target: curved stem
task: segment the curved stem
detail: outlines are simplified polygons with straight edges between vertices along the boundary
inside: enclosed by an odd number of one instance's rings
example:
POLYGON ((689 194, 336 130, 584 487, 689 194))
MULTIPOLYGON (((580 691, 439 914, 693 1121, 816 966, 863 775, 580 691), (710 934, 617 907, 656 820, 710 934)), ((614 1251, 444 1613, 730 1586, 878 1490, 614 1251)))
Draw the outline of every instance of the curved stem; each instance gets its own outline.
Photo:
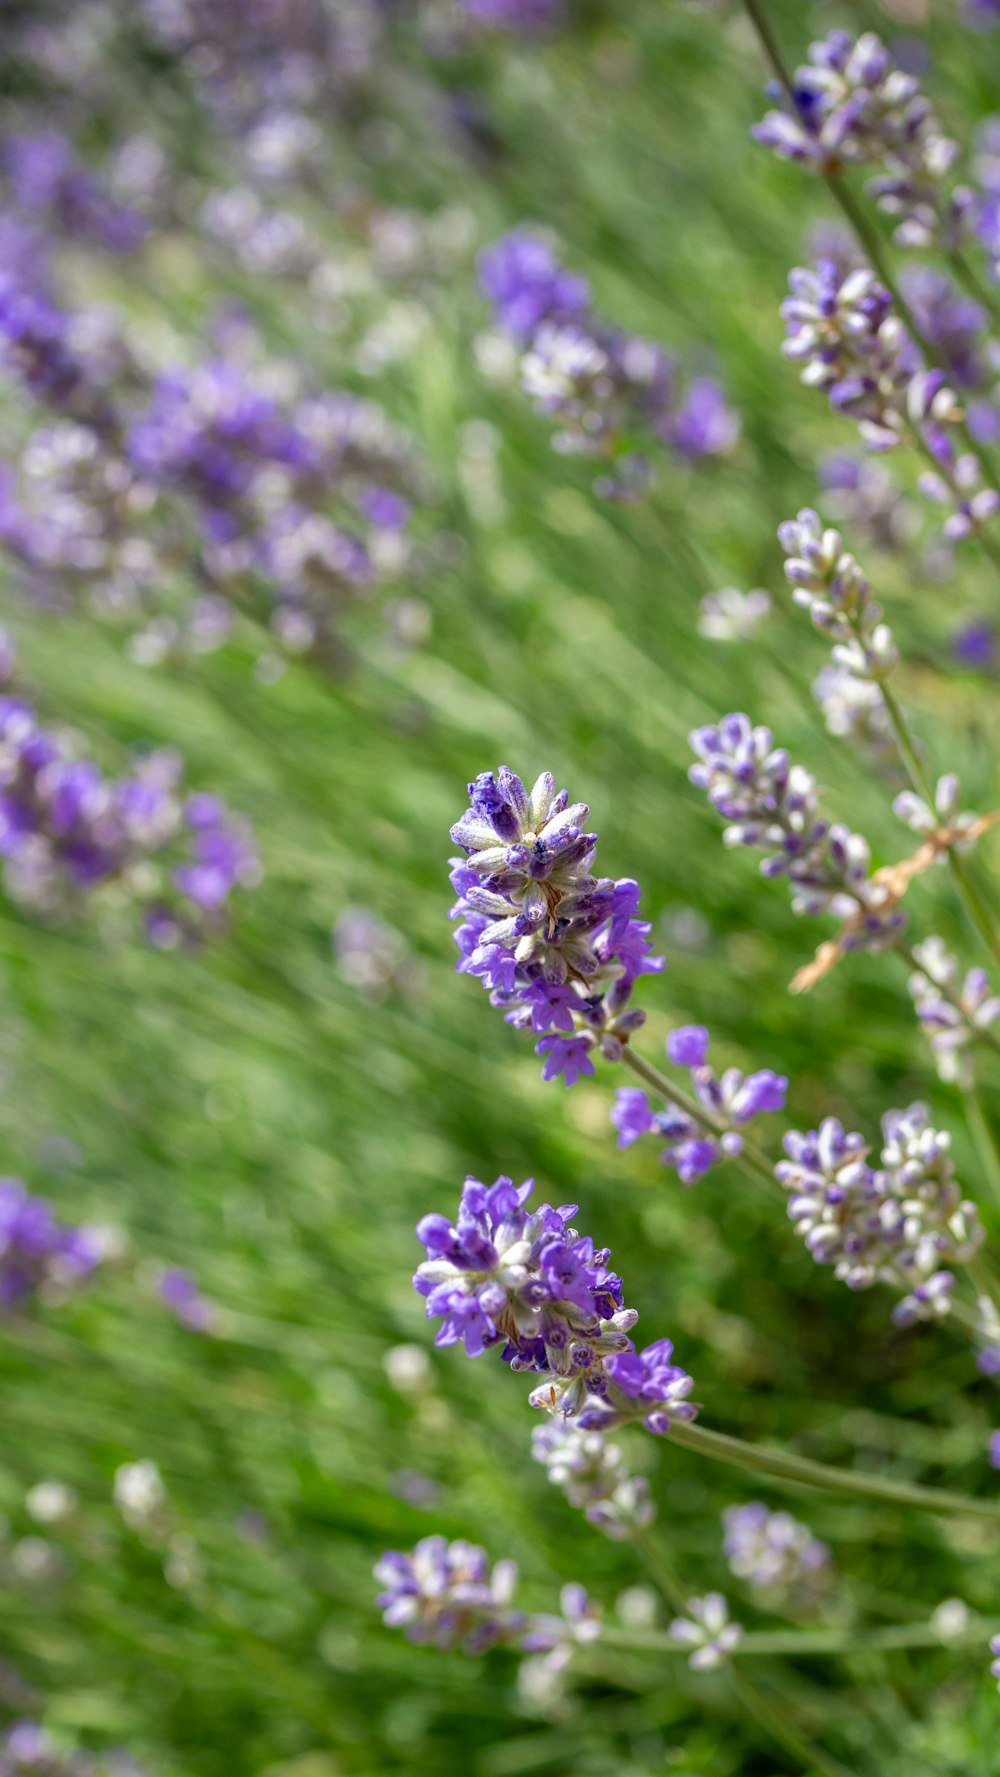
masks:
POLYGON ((837 1468, 796 1455, 756 1444, 694 1424, 674 1422, 666 1435, 671 1442, 712 1459, 767 1475, 777 1480, 949 1516, 967 1516, 987 1519, 1000 1525, 1000 1501, 983 1500, 948 1491, 837 1468))

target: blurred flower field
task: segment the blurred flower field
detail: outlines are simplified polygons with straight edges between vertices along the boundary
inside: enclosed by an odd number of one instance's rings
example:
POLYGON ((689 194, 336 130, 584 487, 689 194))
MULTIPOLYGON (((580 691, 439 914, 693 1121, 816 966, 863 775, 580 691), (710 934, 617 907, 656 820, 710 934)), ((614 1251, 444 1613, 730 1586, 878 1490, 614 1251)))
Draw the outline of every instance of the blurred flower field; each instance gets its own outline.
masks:
MULTIPOLYGON (((565 0, 564 6, 377 0, 48 0, 3 8, 0 168, 0 566, 4 636, 0 725, 0 1114, 4 1167, 59 1223, 1 1194, 0 1773, 46 1777, 606 1777, 758 1777, 808 1769, 894 1777, 993 1777, 1000 1719, 988 1643, 1000 1626, 1000 1408, 962 1319, 896 1318, 887 1289, 845 1289, 737 1161, 739 1115, 688 1189, 649 1139, 619 1147, 611 1118, 632 1030, 612 987, 623 944, 599 936, 604 998, 572 1023, 513 1030, 456 960, 448 873, 469 784, 507 764, 530 786, 545 771, 589 809, 603 872, 637 882, 662 971, 633 980, 647 1059, 689 1026, 709 1027, 713 1068, 769 1071, 752 1134, 777 1159, 781 1134, 836 1118, 874 1143, 887 1108, 926 1103, 990 1240, 999 1233, 997 1055, 984 1046, 973 1100, 961 1064, 937 1068, 892 944, 847 952, 808 993, 788 989, 835 923, 799 916, 689 779, 690 733, 744 710, 817 779, 829 818, 867 836, 874 870, 912 855, 921 841, 892 811, 907 782, 872 679, 830 682, 830 637, 793 598, 776 529, 806 507, 839 524, 893 630, 893 685, 932 777, 957 773, 963 811, 998 807, 999 555, 980 464, 934 504, 918 449, 859 457, 855 397, 831 405, 782 352, 788 273, 839 215, 824 181, 751 139, 769 70, 737 0, 565 0), (580 1203, 579 1227, 612 1254, 647 1341, 669 1337, 712 1429, 883 1480, 953 1490, 998 1510, 952 1517, 744 1473, 631 1423, 618 1434, 635 1534, 566 1500, 526 1402, 532 1379, 435 1341, 413 1283, 421 1218, 454 1215, 465 1177, 536 1179, 536 1203, 580 1203), (376 1607, 375 1562, 438 1534, 518 1565, 517 1609, 551 1618, 562 1587, 583 1585, 604 1619, 574 1596, 572 1654, 499 1645, 477 1655, 410 1644, 376 1607), (548 309, 514 311, 496 245, 515 231, 549 252, 548 309), (594 1077, 545 1080, 567 1028, 594 1077), (715 1593, 760 1652, 732 1665, 715 1593), (585 338, 595 410, 564 398, 585 338), (702 1615, 674 1608, 673 1568, 702 1615)), ((1000 35, 987 4, 768 0, 766 12, 793 65, 829 30, 880 32, 971 158, 974 187, 999 202, 1000 35)), ((983 307, 953 325, 973 354, 954 398, 988 467, 1000 356, 983 307)), ((912 942, 937 933, 967 968, 982 960, 947 867, 907 887, 912 942)), ((1000 889, 998 837, 987 829, 959 861, 992 928, 1000 889)), ((935 382, 922 409, 882 406, 917 436, 943 413, 935 382)), ((891 264, 929 262, 870 207, 891 264)), ((996 266, 976 242, 977 279, 999 305, 996 266)), ((704 1054, 674 1041, 670 1061, 698 1070, 704 1054)))

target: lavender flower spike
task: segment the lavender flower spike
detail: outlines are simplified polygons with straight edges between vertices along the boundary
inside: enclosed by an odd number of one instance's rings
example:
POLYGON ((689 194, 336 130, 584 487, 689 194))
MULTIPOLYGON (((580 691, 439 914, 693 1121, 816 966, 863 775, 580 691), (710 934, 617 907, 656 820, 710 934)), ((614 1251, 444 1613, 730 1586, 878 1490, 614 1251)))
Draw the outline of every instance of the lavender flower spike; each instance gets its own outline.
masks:
POLYGON ((794 519, 779 526, 779 539, 786 553, 785 574, 793 589, 794 601, 808 610, 815 626, 834 640, 833 660, 861 680, 879 681, 889 675, 898 658, 889 627, 881 621, 881 609, 871 596, 869 584, 853 556, 844 550, 839 531, 825 528, 816 512, 805 508, 794 519))
POLYGON ((427 1318, 443 1318, 436 1342, 441 1346, 462 1341, 469 1356, 476 1357, 487 1347, 504 1341, 504 1358, 516 1368, 560 1369, 569 1360, 575 1343, 586 1343, 589 1353, 621 1351, 631 1346, 626 1334, 638 1317, 622 1307, 621 1281, 607 1267, 608 1251, 596 1252, 593 1243, 568 1226, 577 1206, 554 1209, 545 1203, 532 1213, 524 1207, 533 1187, 532 1180, 519 1187, 503 1176, 488 1188, 474 1179, 466 1179, 455 1225, 440 1215, 425 1216, 416 1231, 428 1254, 414 1276, 414 1286, 427 1301, 427 1318))
POLYGON ((998 1681, 998 1691, 1000 1691, 1000 1635, 992 1638, 990 1644, 990 1650, 993 1655, 996 1656, 991 1665, 991 1673, 998 1681))
POLYGON ((724 1549, 731 1571, 758 1592, 809 1603, 829 1578, 831 1565, 830 1549, 787 1511, 772 1511, 758 1500, 743 1505, 729 1507, 723 1513, 724 1549))
POLYGON ((742 1625, 730 1620, 726 1600, 721 1593, 710 1593, 700 1598, 692 1598, 687 1601, 688 1616, 675 1619, 669 1626, 668 1634, 678 1645, 691 1649, 688 1664, 695 1670, 710 1670, 724 1663, 738 1647, 743 1635, 742 1625))
POLYGON ((729 823, 723 838, 728 846, 744 845, 765 851, 760 871, 768 877, 786 876, 791 887, 793 911, 813 915, 830 913, 853 924, 843 940, 846 948, 884 949, 891 946, 907 918, 869 874, 870 855, 866 840, 838 823, 832 825, 820 816, 817 782, 805 768, 792 764, 785 749, 774 748, 770 729, 753 725, 744 713, 725 715, 718 724, 697 730, 689 737, 699 760, 689 771, 690 782, 707 791, 713 805, 729 823))
POLYGON ((0 1310, 20 1310, 33 1297, 58 1300, 85 1281, 101 1260, 104 1248, 97 1229, 59 1225, 47 1200, 29 1194, 18 1178, 0 1178, 0 1310))
POLYGON ((958 960, 948 951, 941 937, 932 935, 914 948, 914 957, 920 965, 920 970, 910 975, 908 984, 918 1018, 928 1037, 940 1078, 968 1087, 974 1082, 973 1042, 978 1032, 992 1027, 1000 1016, 1000 997, 993 992, 986 972, 978 967, 968 970, 963 981, 958 960))
POLYGON ((638 919, 639 887, 632 879, 597 879, 591 872, 598 836, 583 830, 588 811, 586 804, 569 805, 566 790, 557 792, 552 774, 542 773, 530 792, 511 769, 502 766, 496 774, 484 772, 469 786, 470 806, 450 834, 469 856, 454 861, 451 880, 459 896, 451 916, 464 920, 457 933, 459 971, 479 976, 510 1024, 531 1030, 539 1039, 535 1051, 544 1057, 543 1079, 564 1075, 567 1084, 594 1071, 592 1051, 596 1047, 607 1059, 619 1059, 629 1036, 644 1022, 645 1013, 627 1007, 637 977, 663 968, 663 958, 649 956, 649 924, 638 919))
POLYGON ((838 1120, 828 1117, 816 1132, 791 1132, 783 1139, 787 1158, 774 1169, 779 1182, 790 1191, 789 1215, 817 1264, 833 1264, 836 1276, 853 1289, 867 1289, 879 1280, 904 1293, 892 1316, 897 1325, 948 1314, 954 1278, 950 1266, 969 1262, 985 1238, 975 1205, 962 1198, 949 1155, 949 1136, 931 1127, 925 1106, 918 1103, 903 1111, 889 1111, 883 1119, 883 1143, 878 1170, 869 1165, 867 1145, 860 1134, 846 1134, 838 1120))
POLYGON ((490 1573, 485 1550, 464 1540, 450 1543, 438 1534, 421 1540, 409 1555, 391 1550, 381 1557, 373 1571, 376 1579, 384 1588, 377 1600, 387 1626, 403 1628, 409 1640, 447 1650, 461 1647, 468 1654, 480 1653, 501 1642, 511 1640, 523 1633, 525 1618, 509 1609, 518 1573, 515 1562, 499 1561, 490 1573))
POLYGON ((583 1510, 588 1521, 611 1539, 624 1540, 652 1522, 656 1514, 646 1479, 628 1474, 620 1449, 596 1431, 585 1431, 572 1422, 555 1419, 535 1428, 532 1434, 532 1456, 546 1466, 551 1483, 562 1488, 570 1505, 583 1510))
POLYGON ((692 1420, 698 1409, 688 1400, 695 1384, 683 1370, 671 1363, 672 1343, 664 1338, 637 1354, 629 1335, 639 1317, 622 1303, 622 1284, 608 1268, 609 1254, 568 1226, 576 1206, 525 1208, 532 1181, 516 1189, 509 1178, 499 1178, 491 1188, 467 1179, 455 1225, 439 1214, 425 1217, 416 1230, 429 1255, 416 1271, 413 1285, 427 1301, 428 1318, 442 1318, 438 1344, 463 1342, 469 1357, 503 1341, 502 1358, 518 1371, 533 1371, 543 1378, 530 1397, 531 1405, 576 1421, 582 1429, 603 1431, 640 1420, 650 1432, 666 1433, 671 1419, 692 1420))

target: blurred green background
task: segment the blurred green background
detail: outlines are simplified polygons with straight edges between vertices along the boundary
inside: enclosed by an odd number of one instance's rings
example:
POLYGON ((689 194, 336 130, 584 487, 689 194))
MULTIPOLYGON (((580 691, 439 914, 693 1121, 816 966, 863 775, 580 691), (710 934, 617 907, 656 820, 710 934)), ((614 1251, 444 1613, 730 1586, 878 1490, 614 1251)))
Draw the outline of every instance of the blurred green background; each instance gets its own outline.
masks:
MULTIPOLYGON (((452 539, 426 581, 431 638, 407 656, 362 641, 354 671, 333 681, 300 664, 266 687, 239 646, 180 671, 142 672, 106 626, 25 606, 10 589, 3 606, 42 710, 77 729, 109 768, 137 741, 178 745, 195 781, 253 818, 266 872, 224 943, 197 957, 157 954, 88 923, 52 929, 0 906, 3 1163, 74 1219, 120 1224, 130 1251, 78 1298, 0 1331, 5 1431, 0 1467, 5 1687, 15 1714, 25 1684, 51 1728, 84 1746, 123 1745, 160 1777, 507 1777, 524 1771, 576 1777, 759 1777, 788 1767, 715 1680, 653 1656, 594 1659, 555 1721, 520 1696, 510 1655, 474 1662, 415 1649, 380 1625, 370 1573, 376 1555, 439 1529, 518 1560, 525 1603, 550 1609, 559 1584, 581 1578, 606 1605, 646 1578, 639 1555, 592 1532, 530 1459, 526 1383, 493 1361, 435 1352, 411 1283, 419 1215, 453 1208, 463 1176, 534 1175, 552 1201, 580 1200, 580 1225, 611 1246, 648 1339, 670 1333, 712 1424, 828 1459, 979 1490, 996 1406, 950 1331, 891 1331, 886 1295, 851 1296, 804 1256, 781 1211, 728 1166, 685 1193, 643 1146, 619 1156, 608 1121, 615 1070, 574 1088, 541 1085, 532 1051, 454 968, 446 864, 468 777, 506 761, 530 778, 546 767, 590 804, 604 872, 637 877, 670 966, 644 986, 644 1051, 655 1059, 672 1022, 707 1022, 721 1060, 787 1072, 793 1127, 832 1113, 873 1134, 883 1110, 925 1096, 950 1128, 967 1178, 976 1176, 956 1096, 936 1081, 893 960, 850 960, 811 997, 790 998, 786 983, 822 934, 720 842, 718 823, 686 781, 688 729, 733 707, 766 721, 828 788, 829 808, 869 835, 877 863, 909 850, 886 784, 825 731, 807 690, 826 653, 784 591, 775 524, 818 498, 816 456, 854 440, 780 358, 779 299, 808 227, 827 216, 822 189, 747 142, 764 77, 738 8, 643 4, 586 8, 544 43, 504 43, 430 68, 405 34, 382 79, 383 144, 333 118, 345 181, 359 176, 384 204, 467 211, 475 248, 524 220, 549 226, 607 315, 718 370, 744 422, 734 458, 692 472, 670 466, 641 505, 602 504, 586 464, 559 457, 520 393, 481 376, 474 343, 486 324, 471 258, 422 298, 430 326, 373 390, 419 438, 436 480, 438 526, 452 539), (355 991, 337 967, 329 931, 346 907, 361 904, 402 934, 411 964, 380 999, 355 991), (161 1468, 179 1562, 124 1527, 110 1497, 117 1465, 143 1457, 161 1468), (694 630, 700 596, 723 585, 769 587, 775 615, 753 644, 711 644, 694 630), (186 1265, 223 1316, 215 1336, 186 1333, 155 1296, 151 1266, 186 1265), (40 1530, 25 1511, 25 1492, 44 1478, 71 1484, 81 1504, 64 1526, 40 1530), (449 122, 446 87, 475 100, 476 138, 449 122), (33 1565, 17 1546, 40 1536, 51 1550, 33 1565)), ((987 1660, 946 1652, 761 1665, 761 1683, 860 1771, 978 1777, 1000 1770, 987 1660)), ((899 685, 935 766, 961 772, 967 806, 996 805, 997 685, 951 669, 948 640, 962 617, 997 611, 996 576, 972 548, 944 583, 927 579, 916 552, 865 559, 905 652, 899 685)), ((238 273, 181 230, 151 244, 144 267, 74 270, 137 320, 195 333, 226 295, 246 302, 270 350, 311 363, 316 382, 367 388, 342 340, 315 334, 303 292, 238 273)), ((858 1591, 921 1617, 950 1595, 995 1612, 1000 1549, 995 1532, 815 1498, 794 1501, 858 1591)), ((695 1591, 726 1586, 718 1513, 766 1490, 636 1435, 629 1458, 651 1476, 661 1538, 695 1591)), ((195 133, 184 75, 124 42, 117 103, 208 180, 220 149, 195 133)), ((940 6, 929 26, 935 97, 963 139, 997 102, 997 63, 940 6)), ((790 54, 833 23, 894 25, 878 7, 773 5, 790 54)), ((970 949, 941 872, 912 892, 914 924, 970 949)), ((996 842, 978 864, 996 888, 996 842)), ((736 1611, 758 1619, 730 1581, 736 1611)))

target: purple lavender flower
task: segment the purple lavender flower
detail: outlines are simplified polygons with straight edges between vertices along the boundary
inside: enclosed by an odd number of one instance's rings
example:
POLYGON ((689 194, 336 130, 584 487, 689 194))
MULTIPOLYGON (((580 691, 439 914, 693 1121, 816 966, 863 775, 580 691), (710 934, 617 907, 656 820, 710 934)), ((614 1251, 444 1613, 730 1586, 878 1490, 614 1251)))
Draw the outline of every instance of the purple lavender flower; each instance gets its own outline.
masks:
POLYGON ((86 1280, 102 1257, 102 1244, 96 1230, 59 1225, 47 1200, 30 1195, 18 1178, 0 1178, 0 1308, 8 1310, 21 1308, 34 1296, 59 1298, 86 1280))
POLYGON ((824 527, 816 511, 803 508, 794 520, 779 525, 778 537, 786 554, 785 574, 793 589, 794 601, 808 610, 815 626, 834 641, 833 661, 859 678, 879 683, 890 674, 899 657, 889 628, 882 620, 882 609, 872 597, 869 584, 854 557, 844 550, 839 531, 824 527))
POLYGON ((424 1217, 416 1231, 428 1254, 414 1276, 414 1285, 427 1301, 427 1316, 444 1320, 435 1340, 440 1346, 462 1341, 469 1356, 477 1356, 488 1346, 504 1342, 503 1357, 516 1368, 555 1369, 571 1361, 575 1343, 587 1345, 587 1354, 624 1349, 636 1317, 622 1306, 621 1282, 606 1266, 610 1256, 569 1226, 576 1206, 554 1209, 545 1203, 532 1213, 524 1207, 532 1190, 532 1180, 517 1188, 503 1176, 488 1188, 472 1178, 465 1182, 455 1225, 439 1214, 424 1217))
POLYGON ((992 1638, 990 1644, 990 1651, 995 1657, 990 1669, 992 1674, 998 1681, 998 1690, 1000 1690, 1000 1635, 992 1638))
POLYGON ((177 1318, 188 1330, 203 1334, 211 1332, 216 1324, 217 1316, 215 1308, 201 1293, 192 1274, 183 1268, 169 1268, 162 1273, 157 1286, 160 1299, 173 1311, 177 1318))
POLYGON ((466 12, 471 19, 491 28, 531 36, 548 29, 559 19, 563 10, 563 0, 461 0, 466 12))
POLYGON ((865 33, 855 41, 846 32, 835 30, 809 48, 809 62, 795 71, 790 98, 779 88, 771 95, 781 102, 750 133, 780 156, 834 175, 850 163, 878 169, 867 188, 883 211, 898 218, 896 240, 906 246, 955 245, 969 225, 975 198, 965 187, 947 191, 944 181, 958 154, 958 145, 945 135, 915 76, 903 71, 875 33, 865 33))
POLYGON ((758 1500, 743 1505, 729 1507, 723 1513, 724 1549, 731 1571, 755 1589, 771 1595, 790 1598, 799 1603, 811 1603, 830 1578, 831 1556, 829 1547, 814 1537, 806 1527, 785 1511, 772 1511, 758 1500))
POLYGON ((833 1264, 836 1276, 852 1289, 867 1289, 880 1280, 906 1293, 892 1315, 897 1325, 948 1314, 953 1277, 949 1265, 968 1262, 982 1244, 983 1234, 974 1203, 963 1200, 949 1156, 949 1136, 931 1127, 925 1105, 915 1104, 905 1111, 889 1111, 884 1118, 881 1164, 877 1170, 868 1163, 868 1148, 861 1134, 847 1134, 838 1120, 828 1117, 816 1132, 789 1132, 783 1140, 787 1158, 774 1169, 779 1182, 790 1191, 789 1215, 817 1264, 833 1264))
POLYGON ((250 385, 236 366, 224 360, 209 360, 189 372, 171 372, 160 377, 147 412, 132 425, 126 442, 129 458, 139 473, 152 483, 184 488, 211 512, 224 511, 247 496, 263 466, 274 464, 298 470, 311 464, 309 445, 282 415, 271 397, 250 385))
MULTIPOLYGON (((669 1338, 661 1338, 641 1351, 631 1350, 610 1354, 603 1363, 605 1393, 579 1414, 579 1424, 585 1429, 607 1431, 638 1418, 649 1432, 662 1435, 669 1431, 672 1420, 689 1421, 696 1417, 698 1409, 688 1398, 694 1387, 693 1379, 671 1360, 674 1348, 669 1338)), ((539 1399, 544 1391, 536 1390, 533 1400, 539 1399)))
POLYGON ((469 786, 470 806, 450 834, 469 856, 453 862, 452 882, 459 895, 451 916, 464 920, 455 937, 461 954, 458 971, 478 975, 509 1023, 536 1033, 546 1080, 562 1074, 568 1083, 594 1071, 590 1051, 597 1046, 608 1059, 619 1059, 623 1045, 644 1020, 644 1012, 626 1009, 637 977, 663 968, 663 959, 649 955, 649 924, 637 918, 640 890, 632 879, 599 879, 590 874, 598 837, 582 830, 589 810, 584 804, 569 805, 566 791, 557 792, 551 774, 543 772, 530 792, 508 767, 484 773, 469 786))
POLYGON ((610 1119, 619 1132, 618 1146, 624 1148, 646 1133, 656 1133, 666 1143, 659 1156, 664 1165, 675 1168, 683 1185, 693 1184, 720 1160, 737 1156, 744 1146, 743 1129, 758 1115, 783 1110, 788 1080, 765 1068, 745 1077, 739 1069, 728 1069, 720 1078, 707 1063, 709 1033, 703 1026, 686 1026, 673 1031, 667 1040, 667 1056, 674 1065, 689 1067, 695 1095, 705 1114, 702 1120, 670 1103, 660 1112, 652 1112, 645 1092, 635 1088, 618 1089, 610 1119))
POLYGON ((924 368, 921 356, 894 307, 891 295, 867 267, 846 274, 833 261, 820 261, 814 269, 795 268, 789 275, 790 295, 781 306, 787 334, 782 349, 785 356, 802 365, 801 381, 826 393, 834 409, 856 419, 862 439, 869 449, 885 451, 917 436, 930 447, 944 435, 943 429, 963 416, 943 370, 924 368))
POLYGON ((994 994, 985 970, 977 968, 970 969, 963 978, 957 959, 949 952, 941 938, 931 935, 914 948, 913 956, 921 967, 909 977, 909 988, 920 1023, 929 1039, 940 1077, 969 1088, 974 1082, 974 1067, 971 1047, 978 1032, 992 1027, 1000 1016, 1000 997, 994 994))
POLYGON ((952 652, 957 662, 964 668, 979 671, 988 671, 996 667, 1000 654, 1000 642, 995 624, 987 619, 973 618, 965 621, 952 637, 952 652))
POLYGON ((880 950, 891 946, 907 919, 869 875, 870 855, 866 841, 843 826, 821 819, 816 781, 803 767, 791 764, 786 750, 773 747, 771 731, 753 725, 745 714, 729 714, 716 725, 694 731, 690 741, 700 760, 688 771, 691 782, 707 792, 714 807, 731 823, 724 834, 726 845, 747 845, 767 852, 760 869, 768 877, 787 876, 792 892, 793 911, 813 915, 830 913, 853 924, 844 941, 846 947, 880 950))
POLYGON ((981 31, 990 31, 1000 24, 1000 0, 960 0, 959 14, 962 20, 970 29, 981 31))
POLYGON ((688 461, 730 450, 740 429, 716 381, 699 376, 682 390, 673 359, 657 345, 611 328, 592 313, 587 283, 564 271, 544 239, 518 229, 503 238, 480 258, 480 285, 493 303, 496 322, 520 347, 522 384, 540 412, 556 423, 555 449, 605 458, 613 471, 596 482, 597 490, 612 497, 630 498, 645 490, 651 476, 647 449, 664 445, 688 461))
POLYGON ((668 1633, 676 1643, 691 1650, 688 1663, 695 1670, 711 1670, 724 1663, 738 1647, 743 1634, 742 1626, 730 1620, 726 1600, 721 1593, 710 1593, 701 1598, 689 1598, 686 1607, 688 1615, 670 1622, 668 1633))
POLYGON ((989 1458, 992 1466, 997 1469, 1000 1469, 1000 1429, 992 1434, 989 1447, 989 1458))
POLYGON ((586 313, 590 303, 590 291, 586 280, 563 269, 546 240, 526 229, 514 229, 481 254, 479 261, 480 288, 493 304, 498 325, 520 340, 527 341, 543 321, 568 321, 586 313))
POLYGON ((34 135, 9 138, 3 156, 15 203, 34 222, 42 222, 62 237, 95 242, 115 252, 129 252, 141 245, 147 230, 140 215, 116 202, 104 182, 82 165, 71 141, 56 130, 47 130, 34 135))
POLYGON ((596 1431, 585 1431, 575 1422, 553 1418, 532 1432, 532 1456, 546 1466, 550 1482, 562 1488, 570 1505, 583 1511, 588 1521, 613 1540, 625 1540, 654 1520, 655 1510, 645 1478, 631 1476, 624 1465, 621 1450, 596 1431))
POLYGON ((410 1554, 390 1550, 381 1557, 374 1570, 375 1578, 384 1589, 377 1600, 387 1627, 402 1628, 411 1641, 445 1650, 460 1648, 469 1654, 480 1653, 497 1644, 521 1636, 527 1619, 509 1609, 518 1573, 515 1562, 499 1561, 490 1572, 485 1550, 466 1541, 449 1542, 439 1534, 420 1540, 410 1554))
POLYGON ((11 896, 44 915, 72 911, 90 892, 113 883, 148 906, 150 935, 159 943, 212 928, 233 888, 257 881, 259 868, 246 824, 230 815, 215 797, 195 796, 182 803, 178 795, 180 765, 174 754, 157 753, 144 760, 132 776, 109 781, 94 762, 70 758, 62 740, 42 728, 32 707, 14 698, 0 696, 0 759, 4 769, 0 792, 0 851, 11 896), (172 851, 176 860, 171 878, 161 879, 151 861, 158 853, 172 851))

